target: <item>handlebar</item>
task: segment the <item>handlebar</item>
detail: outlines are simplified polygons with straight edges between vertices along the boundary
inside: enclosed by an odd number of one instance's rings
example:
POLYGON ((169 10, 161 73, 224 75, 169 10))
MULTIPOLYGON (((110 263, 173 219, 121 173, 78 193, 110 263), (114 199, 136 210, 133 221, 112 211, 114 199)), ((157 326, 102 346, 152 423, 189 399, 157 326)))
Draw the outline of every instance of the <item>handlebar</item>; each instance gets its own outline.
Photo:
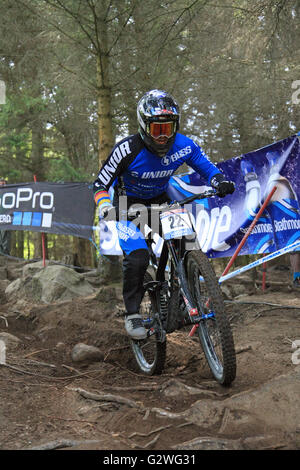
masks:
POLYGON ((218 196, 218 194, 216 190, 212 189, 200 194, 195 194, 192 196, 190 196, 185 199, 178 201, 174 201, 174 202, 179 204, 182 205, 192 201, 196 199, 203 199, 209 197, 218 196))

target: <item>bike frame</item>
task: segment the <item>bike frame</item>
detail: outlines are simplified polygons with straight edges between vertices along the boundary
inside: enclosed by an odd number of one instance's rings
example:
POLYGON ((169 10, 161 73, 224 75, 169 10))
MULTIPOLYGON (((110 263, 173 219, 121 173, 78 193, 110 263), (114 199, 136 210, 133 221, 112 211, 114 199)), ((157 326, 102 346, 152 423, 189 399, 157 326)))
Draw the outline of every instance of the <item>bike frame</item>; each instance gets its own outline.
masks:
MULTIPOLYGON (((185 257, 188 252, 185 247, 186 241, 186 236, 179 239, 164 240, 161 253, 158 264, 156 262, 156 257, 152 248, 152 239, 146 239, 151 261, 155 268, 156 274, 155 280, 156 284, 155 288, 157 297, 157 303, 159 306, 159 292, 165 280, 165 274, 168 261, 171 258, 171 269, 175 269, 175 273, 178 277, 181 294, 183 298, 190 321, 197 329, 200 320, 209 317, 203 312, 199 312, 196 304, 189 290, 185 268, 185 257)), ((198 195, 194 195, 181 201, 177 201, 169 206, 172 206, 176 207, 176 205, 181 206, 196 199, 204 198, 217 195, 215 191, 210 191, 198 195)), ((195 230, 195 235, 196 249, 201 250, 195 230)), ((189 213, 189 218, 191 225, 194 229, 194 225, 189 213)))

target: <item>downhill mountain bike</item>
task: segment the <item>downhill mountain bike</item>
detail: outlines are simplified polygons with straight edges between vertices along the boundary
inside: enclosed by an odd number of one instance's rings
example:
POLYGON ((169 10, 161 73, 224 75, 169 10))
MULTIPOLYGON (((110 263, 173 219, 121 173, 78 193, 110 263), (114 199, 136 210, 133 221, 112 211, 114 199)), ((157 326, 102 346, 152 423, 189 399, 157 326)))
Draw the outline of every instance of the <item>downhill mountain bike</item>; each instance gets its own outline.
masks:
MULTIPOLYGON (((147 338, 142 340, 130 340, 134 357, 141 372, 148 375, 161 374, 164 368, 166 356, 167 335, 188 325, 192 328, 190 336, 195 333, 199 340, 210 369, 217 382, 228 387, 236 377, 236 360, 234 344, 230 323, 227 317, 221 291, 212 264, 207 257, 201 250, 195 231, 193 218, 184 205, 196 199, 205 198, 218 195, 215 190, 209 190, 204 193, 191 196, 181 201, 174 201, 169 204, 163 204, 158 207, 163 241, 162 249, 158 260, 152 248, 153 242, 152 234, 147 236, 146 240, 150 256, 150 263, 144 279, 144 295, 141 307, 144 325, 147 330, 147 338), (191 243, 193 238, 193 249, 187 249, 187 242, 191 243)), ((128 218, 132 220, 129 209, 128 218)), ((156 210, 152 205, 150 210, 156 210)))

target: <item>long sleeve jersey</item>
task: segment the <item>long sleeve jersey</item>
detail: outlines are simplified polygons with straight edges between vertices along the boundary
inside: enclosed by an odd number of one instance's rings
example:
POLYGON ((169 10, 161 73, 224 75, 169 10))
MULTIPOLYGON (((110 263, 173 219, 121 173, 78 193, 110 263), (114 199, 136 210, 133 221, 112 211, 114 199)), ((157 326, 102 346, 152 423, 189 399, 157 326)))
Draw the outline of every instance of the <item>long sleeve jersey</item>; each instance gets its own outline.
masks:
POLYGON ((119 194, 140 199, 151 199, 164 193, 166 190, 170 179, 177 169, 184 163, 188 165, 206 179, 209 183, 212 177, 221 172, 218 168, 210 162, 205 154, 199 146, 191 139, 181 134, 177 133, 174 143, 168 152, 164 157, 159 157, 148 150, 145 145, 139 134, 132 135, 122 140, 116 144, 106 161, 100 170, 93 186, 96 205, 106 204, 110 202, 108 190, 112 184, 119 194))

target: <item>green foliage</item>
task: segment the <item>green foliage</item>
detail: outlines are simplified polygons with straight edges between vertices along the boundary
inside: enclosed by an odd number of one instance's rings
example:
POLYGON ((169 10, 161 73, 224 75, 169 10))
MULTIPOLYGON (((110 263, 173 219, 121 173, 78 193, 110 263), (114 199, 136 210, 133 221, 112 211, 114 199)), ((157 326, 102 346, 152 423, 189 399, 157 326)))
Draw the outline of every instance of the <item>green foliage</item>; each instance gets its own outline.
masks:
POLYGON ((91 0, 87 2, 52 0, 1 0, 0 7, 1 46, 0 51, 0 78, 6 82, 7 104, 0 106, 0 176, 9 178, 9 182, 31 180, 39 171, 39 180, 58 181, 91 181, 98 170, 98 151, 100 135, 97 120, 102 110, 98 108, 98 99, 101 92, 108 97, 109 106, 105 113, 111 119, 114 134, 117 138, 136 131, 136 102, 143 93, 152 88, 165 88, 177 98, 182 110, 181 131, 198 140, 213 161, 220 161, 263 146, 297 132, 300 119, 300 106, 292 103, 292 83, 299 79, 299 46, 300 2, 296 0, 224 0, 220 1, 198 0, 147 1, 143 0, 91 0), (97 69, 104 60, 106 65, 98 78, 97 69))
POLYGON ((65 156, 61 156, 54 159, 53 160, 49 159, 48 168, 47 172, 49 181, 58 182, 68 182, 72 181, 73 182, 88 181, 91 179, 89 175, 85 173, 81 168, 77 169, 71 166, 70 161, 65 156))

